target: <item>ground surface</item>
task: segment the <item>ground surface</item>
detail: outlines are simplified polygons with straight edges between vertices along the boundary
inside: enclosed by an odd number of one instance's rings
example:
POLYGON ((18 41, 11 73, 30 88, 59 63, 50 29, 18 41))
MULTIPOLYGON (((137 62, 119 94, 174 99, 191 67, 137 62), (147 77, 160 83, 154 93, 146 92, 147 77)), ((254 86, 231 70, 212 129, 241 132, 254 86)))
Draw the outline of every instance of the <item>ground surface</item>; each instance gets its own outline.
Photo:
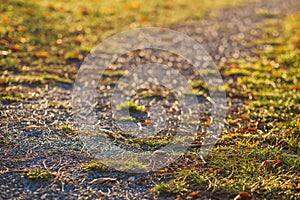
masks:
MULTIPOLYGON (((295 14, 298 10, 298 2, 293 0, 276 0, 250 4, 244 7, 232 8, 212 12, 201 20, 199 16, 171 26, 171 28, 187 34, 200 42, 217 63, 226 83, 229 105, 229 110, 226 122, 228 126, 213 152, 204 161, 197 156, 195 148, 191 148, 188 153, 175 164, 159 171, 146 174, 132 174, 119 172, 109 169, 94 161, 93 156, 86 151, 73 125, 71 102, 72 84, 81 61, 89 49, 86 45, 80 24, 70 28, 70 36, 66 38, 58 34, 56 38, 48 38, 47 34, 27 40, 26 27, 16 24, 10 25, 9 18, 3 18, 1 31, 1 68, 0 87, 1 91, 0 162, 0 198, 6 199, 11 198, 31 199, 50 198, 68 199, 73 198, 136 199, 173 199, 177 198, 222 199, 230 199, 238 195, 258 199, 299 199, 299 128, 299 57, 299 17, 283 21, 287 14, 295 14), (43 51, 43 45, 52 44, 51 50, 43 51), (63 46, 73 46, 74 52, 63 46), (65 52, 59 52, 60 46, 65 52)), ((137 52, 139 60, 133 55, 125 56, 123 62, 139 64, 151 60, 153 52, 137 52)), ((172 62, 172 66, 186 66, 183 62, 163 53, 155 56, 153 61, 162 59, 162 64, 172 62)), ((102 91, 108 91, 123 69, 119 69, 118 73, 107 72, 107 79, 102 80, 105 87, 102 91)), ((101 127, 107 129, 111 129, 106 106, 97 108, 103 117, 101 127)), ((152 92, 143 95, 152 97, 165 92, 160 88, 153 88, 152 92)), ((28 5, 23 10, 28 14, 36 12, 28 5)), ((39 33, 39 26, 32 26, 30 31, 39 33)), ((204 92, 198 99, 207 104, 204 92)), ((139 4, 128 4, 128 9, 134 9, 139 4)), ((204 125, 209 125, 208 117, 203 116, 204 125)), ((80 14, 89 16, 88 10, 83 9, 80 14)), ((51 27, 44 26, 43 31, 51 31, 51 27)), ((2 8, 2 12, 9 15, 10 11, 2 8)), ((201 86, 194 82, 196 89, 201 90, 201 86)), ((61 9, 53 5, 50 9, 61 9)), ((159 145, 166 140, 158 140, 159 145)), ((98 100, 105 103, 105 98, 98 100)), ((194 146, 200 145, 196 141, 194 146)))

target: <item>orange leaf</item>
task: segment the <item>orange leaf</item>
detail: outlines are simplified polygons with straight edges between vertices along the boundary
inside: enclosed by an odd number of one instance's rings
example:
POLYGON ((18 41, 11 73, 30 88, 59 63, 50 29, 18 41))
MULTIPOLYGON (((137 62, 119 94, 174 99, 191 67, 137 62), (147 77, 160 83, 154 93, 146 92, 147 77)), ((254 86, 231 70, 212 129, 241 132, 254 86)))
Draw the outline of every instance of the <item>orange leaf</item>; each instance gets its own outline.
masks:
POLYGON ((75 37, 77 38, 73 38, 73 41, 77 43, 81 43, 82 41, 82 37, 75 37))
POLYGON ((23 49, 18 45, 12 45, 14 46, 10 46, 9 48, 14 51, 19 51, 23 49))
POLYGON ((55 9, 58 11, 64 11, 65 7, 64 9, 64 6, 59 6, 55 9))
POLYGON ((273 69, 273 67, 271 66, 267 66, 266 69, 268 71, 272 71, 273 69))
POLYGON ((5 45, 7 42, 7 40, 0 40, 0 44, 1 44, 5 45))
POLYGON ((41 58, 45 58, 49 56, 49 53, 47 52, 42 51, 37 53, 36 52, 36 56, 41 58))
POLYGON ((194 191, 190 193, 189 196, 193 197, 197 197, 200 193, 200 191, 194 191))
POLYGON ((10 22, 8 18, 3 18, 2 21, 4 24, 8 24, 10 22))
POLYGON ((205 124, 206 126, 207 127, 211 126, 211 122, 210 119, 208 119, 205 124))
POLYGON ((146 17, 142 17, 141 16, 140 21, 146 23, 144 22, 148 22, 148 18, 146 17))
POLYGON ((0 80, 0 85, 6 85, 7 84, 4 80, 0 80))
POLYGON ((286 130, 284 133, 286 135, 288 135, 292 132, 290 130, 286 130))
POLYGON ((149 120, 147 120, 143 123, 146 125, 153 125, 153 123, 149 120))
POLYGON ((289 189, 293 189, 293 187, 292 183, 290 183, 286 185, 286 188, 289 189))
POLYGON ((246 130, 251 131, 257 131, 257 128, 253 127, 250 127, 246 130))
POLYGON ((73 54, 75 58, 79 58, 80 57, 80 53, 78 52, 74 52, 74 54, 73 54))
POLYGON ((27 29, 23 26, 18 26, 16 29, 17 31, 22 32, 26 30, 27 29))
POLYGON ((212 169, 214 168, 210 168, 207 170, 211 173, 215 174, 216 175, 217 174, 217 170, 212 169))
POLYGON ((261 163, 261 166, 265 166, 274 164, 278 164, 282 163, 282 161, 278 159, 274 160, 266 160, 261 163))
POLYGON ((244 192, 240 192, 234 199, 235 200, 240 200, 246 198, 250 198, 251 196, 248 192, 242 191, 244 192))
POLYGON ((31 15, 32 14, 33 14, 35 10, 31 8, 30 7, 27 11, 27 13, 31 15))
POLYGON ((251 197, 251 195, 247 192, 243 191, 242 193, 241 191, 239 195, 242 197, 251 197))
POLYGON ((230 68, 240 68, 240 65, 235 63, 233 64, 232 65, 231 63, 230 68))
POLYGON ((6 38, 6 41, 9 42, 9 43, 13 41, 13 39, 11 38, 6 38))
POLYGON ((83 8, 82 10, 81 8, 81 14, 84 15, 88 15, 89 13, 88 9, 87 8, 83 8))
POLYGON ((124 5, 123 8, 127 10, 138 9, 140 6, 141 5, 137 2, 132 2, 132 3, 124 5))
POLYGON ((298 44, 299 40, 295 39, 293 39, 292 41, 291 39, 291 44, 295 45, 298 44))
POLYGON ((300 183, 299 183, 296 189, 299 190, 300 190, 300 183))
POLYGON ((298 90, 296 91, 300 90, 300 86, 293 86, 292 90, 293 89, 294 90, 298 90))

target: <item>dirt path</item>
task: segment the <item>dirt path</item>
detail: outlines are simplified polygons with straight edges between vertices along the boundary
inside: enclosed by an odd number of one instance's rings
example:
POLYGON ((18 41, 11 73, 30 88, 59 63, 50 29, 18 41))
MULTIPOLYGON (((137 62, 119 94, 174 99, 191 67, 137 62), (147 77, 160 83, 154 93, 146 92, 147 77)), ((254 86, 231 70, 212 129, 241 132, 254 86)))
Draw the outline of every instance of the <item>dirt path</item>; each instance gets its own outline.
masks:
MULTIPOLYGON (((82 164, 92 160, 92 156, 84 150, 83 145, 76 135, 67 134, 59 127, 63 124, 72 123, 71 97, 72 89, 71 85, 64 84, 31 88, 27 92, 35 98, 21 103, 0 103, 1 108, 0 129, 2 135, 0 142, 0 199, 16 198, 27 199, 55 198, 59 199, 96 198, 119 199, 149 199, 156 198, 149 191, 156 183, 167 178, 154 173, 134 175, 112 171, 103 173, 95 172, 87 172, 81 169, 82 164), (56 177, 48 181, 31 180, 22 175, 33 168, 40 168, 56 172, 56 177), (99 184, 94 184, 90 181, 103 177, 109 177, 116 178, 116 181, 99 184)), ((290 14, 298 10, 298 1, 292 0, 271 0, 260 3, 253 3, 241 8, 232 8, 212 13, 206 20, 187 20, 184 25, 177 25, 170 28, 187 34, 200 42, 220 66, 231 58, 244 59, 251 61, 258 59, 256 51, 265 47, 261 45, 254 45, 253 40, 263 37, 262 31, 265 27, 265 20, 279 22, 286 14, 290 14)), ((269 37, 276 37, 280 32, 275 32, 269 37)))

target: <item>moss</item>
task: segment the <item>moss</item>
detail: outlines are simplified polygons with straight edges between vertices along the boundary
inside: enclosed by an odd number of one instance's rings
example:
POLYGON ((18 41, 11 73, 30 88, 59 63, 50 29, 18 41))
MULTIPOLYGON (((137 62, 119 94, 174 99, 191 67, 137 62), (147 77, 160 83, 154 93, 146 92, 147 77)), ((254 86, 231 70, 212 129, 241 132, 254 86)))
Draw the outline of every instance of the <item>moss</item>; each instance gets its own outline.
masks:
POLYGON ((127 102, 117 105, 117 110, 129 110, 131 112, 145 112, 145 110, 144 106, 140 105, 139 105, 136 103, 131 101, 127 101, 127 102))
POLYGON ((92 162, 84 164, 81 168, 82 168, 82 170, 86 171, 101 172, 105 172, 109 170, 109 169, 110 168, 105 165, 99 162, 92 161, 92 162))
POLYGON ((26 173, 25 176, 26 177, 30 179, 37 180, 50 180, 54 178, 55 178, 56 174, 55 173, 48 170, 44 170, 39 168, 40 169, 35 169, 26 173))

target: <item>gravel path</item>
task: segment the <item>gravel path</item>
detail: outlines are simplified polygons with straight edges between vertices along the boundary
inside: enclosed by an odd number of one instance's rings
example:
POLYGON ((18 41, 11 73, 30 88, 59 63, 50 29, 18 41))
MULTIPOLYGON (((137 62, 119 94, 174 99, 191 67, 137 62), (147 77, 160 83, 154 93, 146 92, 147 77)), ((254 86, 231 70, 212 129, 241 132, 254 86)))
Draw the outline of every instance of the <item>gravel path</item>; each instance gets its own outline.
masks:
MULTIPOLYGON (((72 123, 71 97, 72 89, 70 85, 61 84, 42 87, 26 88, 26 92, 33 97, 26 102, 6 104, 0 102, 0 133, 0 199, 18 198, 23 199, 50 199, 54 198, 61 199, 95 198, 114 199, 148 199, 159 198, 154 196, 149 191, 156 183, 167 178, 154 173, 136 175, 118 172, 112 170, 104 173, 86 172, 81 169, 82 164, 90 161, 94 158, 86 151, 76 135, 66 134, 58 128, 61 124, 72 123), (48 169, 57 173, 55 180, 43 181, 30 180, 22 175, 33 168, 48 169), (117 180, 101 184, 93 184, 93 180, 102 177, 111 177, 117 180)), ((263 37, 262 32, 266 20, 271 20, 276 23, 286 15, 298 10, 298 0, 268 0, 261 3, 252 3, 244 7, 232 8, 213 12, 203 20, 188 20, 182 25, 176 25, 170 28, 187 34, 200 42, 214 59, 216 63, 221 65, 232 58, 244 59, 251 61, 258 59, 256 55, 257 50, 267 48, 263 45, 253 45, 253 40, 263 37), (271 18, 259 13, 267 11, 274 14, 271 18)), ((270 37, 277 37, 281 32, 274 32, 270 37)))

